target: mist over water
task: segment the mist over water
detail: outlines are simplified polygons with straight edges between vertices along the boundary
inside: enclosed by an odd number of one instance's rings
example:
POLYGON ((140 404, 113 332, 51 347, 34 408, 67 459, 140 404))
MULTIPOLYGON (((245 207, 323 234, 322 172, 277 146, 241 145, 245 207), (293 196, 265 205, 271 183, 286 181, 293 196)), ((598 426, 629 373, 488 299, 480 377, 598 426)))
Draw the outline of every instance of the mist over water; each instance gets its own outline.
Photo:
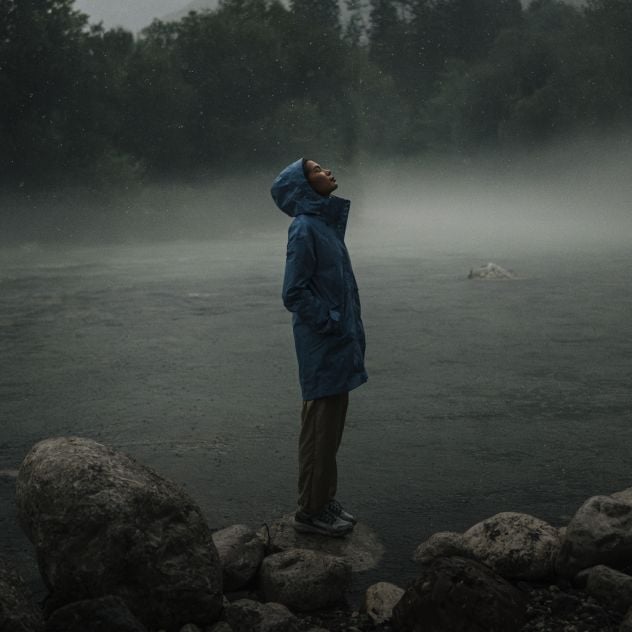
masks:
MULTIPOLYGON (((368 383, 352 393, 347 427, 340 456, 340 498, 381 535, 387 550, 382 566, 359 583, 382 578, 401 583, 415 573, 410 557, 417 544, 437 530, 462 530, 497 511, 525 511, 561 526, 586 497, 631 486, 627 449, 632 433, 629 386, 632 375, 632 299, 629 288, 632 187, 630 143, 623 137, 599 145, 589 140, 535 154, 438 163, 357 161, 353 168, 335 169, 342 196, 353 199, 346 239, 360 289, 367 339, 368 383), (490 261, 514 270, 517 280, 496 282, 467 281, 468 269, 490 261)), ((201 505, 214 529, 243 521, 255 526, 294 509, 300 397, 290 323, 280 299, 288 218, 275 208, 268 191, 279 164, 257 174, 201 186, 157 185, 137 193, 114 209, 115 224, 96 216, 94 234, 80 230, 80 243, 72 243, 73 226, 63 222, 60 245, 44 239, 58 218, 78 216, 56 205, 42 225, 24 227, 0 257, 0 351, 4 362, 0 382, 0 529, 7 533, 0 552, 18 561, 33 583, 36 573, 30 546, 14 524, 14 472, 35 440, 57 435, 83 435, 122 449, 182 484, 201 505)))

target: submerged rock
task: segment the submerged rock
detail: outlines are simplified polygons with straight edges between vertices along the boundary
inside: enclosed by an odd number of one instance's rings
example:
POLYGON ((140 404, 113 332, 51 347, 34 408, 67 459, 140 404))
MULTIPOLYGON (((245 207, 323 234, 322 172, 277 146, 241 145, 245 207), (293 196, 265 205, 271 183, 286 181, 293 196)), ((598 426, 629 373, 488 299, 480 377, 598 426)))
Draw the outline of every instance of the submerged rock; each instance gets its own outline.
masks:
POLYGON ((486 566, 476 561, 458 557, 436 559, 421 568, 421 574, 408 588, 393 610, 393 621, 398 630, 414 632, 489 632, 515 632, 520 630, 525 620, 526 606, 526 597, 507 581, 486 566))
POLYGON ((109 595, 120 596, 135 616, 151 629, 179 630, 186 623, 210 624, 218 619, 222 606, 221 566, 209 529, 200 509, 179 487, 127 456, 88 439, 76 438, 52 438, 36 444, 22 463, 17 482, 17 505, 20 524, 35 547, 42 577, 50 592, 49 611, 71 602, 109 595))
POLYGON ((267 556, 262 563, 259 578, 260 587, 265 600, 281 603, 292 609, 300 611, 309 611, 327 608, 342 601, 351 584, 351 568, 348 562, 339 557, 316 551, 301 549, 292 549, 267 556))
POLYGON ((516 275, 510 270, 504 268, 494 263, 490 262, 476 269, 470 269, 467 279, 484 280, 516 279, 516 275))
POLYGON ((376 567, 384 555, 384 547, 376 533, 363 523, 358 523, 350 534, 343 538, 333 538, 315 534, 299 533, 293 528, 294 514, 287 514, 272 523, 269 527, 261 529, 259 533, 263 540, 268 543, 268 547, 273 553, 293 549, 307 549, 321 552, 343 558, 349 563, 353 572, 365 571, 376 567))

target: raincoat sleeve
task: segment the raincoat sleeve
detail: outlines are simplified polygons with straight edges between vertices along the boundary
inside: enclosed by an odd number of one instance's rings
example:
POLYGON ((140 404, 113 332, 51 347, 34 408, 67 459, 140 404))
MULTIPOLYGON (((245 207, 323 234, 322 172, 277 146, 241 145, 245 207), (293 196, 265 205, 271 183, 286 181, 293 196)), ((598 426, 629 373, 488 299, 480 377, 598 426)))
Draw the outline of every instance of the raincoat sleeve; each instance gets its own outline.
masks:
POLYGON ((285 307, 290 311, 297 314, 301 321, 309 325, 312 329, 321 334, 334 333, 339 330, 340 312, 331 309, 314 293, 312 279, 316 269, 317 261, 312 237, 304 227, 298 227, 293 224, 290 228, 289 234, 282 296, 285 307))

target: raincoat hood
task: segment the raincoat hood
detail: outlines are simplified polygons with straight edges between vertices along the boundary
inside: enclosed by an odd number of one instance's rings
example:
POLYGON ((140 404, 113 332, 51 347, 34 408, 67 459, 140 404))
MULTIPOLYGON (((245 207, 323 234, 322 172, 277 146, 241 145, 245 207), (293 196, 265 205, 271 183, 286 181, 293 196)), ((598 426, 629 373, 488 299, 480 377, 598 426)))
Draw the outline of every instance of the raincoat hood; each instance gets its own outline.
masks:
POLYGON ((350 204, 348 200, 331 195, 323 196, 314 191, 305 176, 303 169, 303 157, 292 163, 282 170, 273 183, 271 189, 271 195, 278 208, 290 217, 296 217, 302 214, 320 215, 329 223, 339 224, 344 230, 346 226, 350 204))

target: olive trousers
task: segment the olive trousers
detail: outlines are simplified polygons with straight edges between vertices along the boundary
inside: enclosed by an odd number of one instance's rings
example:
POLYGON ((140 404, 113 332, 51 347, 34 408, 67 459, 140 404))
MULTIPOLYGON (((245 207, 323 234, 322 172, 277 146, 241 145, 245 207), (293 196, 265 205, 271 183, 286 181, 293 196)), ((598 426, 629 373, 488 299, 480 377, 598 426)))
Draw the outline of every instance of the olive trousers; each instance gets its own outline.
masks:
POLYGON ((335 497, 337 489, 337 470, 336 455, 342 439, 349 397, 347 392, 335 395, 303 402, 299 445, 298 510, 311 514, 320 512, 330 500, 335 497))

